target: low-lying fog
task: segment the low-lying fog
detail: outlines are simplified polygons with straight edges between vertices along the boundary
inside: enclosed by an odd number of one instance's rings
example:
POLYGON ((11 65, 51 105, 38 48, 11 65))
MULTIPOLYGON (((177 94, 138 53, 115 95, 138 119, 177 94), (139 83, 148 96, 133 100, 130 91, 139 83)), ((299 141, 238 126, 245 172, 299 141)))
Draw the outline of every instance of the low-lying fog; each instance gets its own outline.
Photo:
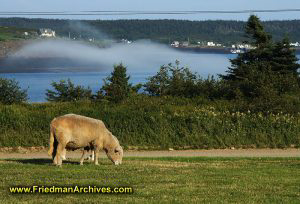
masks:
POLYGON ((112 70, 114 64, 122 63, 126 66, 129 73, 136 72, 157 72, 160 66, 178 60, 180 61, 180 65, 189 67, 192 70, 203 76, 212 75, 225 72, 230 63, 228 59, 229 55, 223 54, 210 54, 179 51, 161 44, 154 43, 149 41, 138 41, 128 44, 116 43, 107 48, 100 48, 87 43, 77 41, 58 39, 50 40, 38 40, 26 45, 6 59, 4 62, 0 63, 0 72, 55 72, 59 71, 64 72, 71 72, 78 71, 82 72, 91 71, 108 71, 112 70))

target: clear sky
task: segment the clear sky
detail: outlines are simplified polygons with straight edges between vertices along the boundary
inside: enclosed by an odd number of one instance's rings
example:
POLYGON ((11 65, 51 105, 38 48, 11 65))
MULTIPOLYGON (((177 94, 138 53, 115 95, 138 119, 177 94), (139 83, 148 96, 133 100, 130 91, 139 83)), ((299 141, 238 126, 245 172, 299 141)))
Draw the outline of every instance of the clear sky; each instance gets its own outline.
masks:
POLYGON ((221 11, 244 10, 255 10, 292 9, 299 9, 299 11, 287 12, 257 13, 253 13, 259 16, 263 20, 300 19, 300 0, 215 0, 134 0, 0 0, 0 17, 15 16, 21 17, 42 18, 52 18, 83 19, 164 19, 177 19, 200 20, 216 19, 233 20, 247 20, 250 14, 248 13, 236 14, 218 14, 214 13, 210 14, 206 13, 188 14, 173 14, 169 15, 151 14, 119 15, 121 14, 111 15, 106 14, 102 15, 84 15, 89 11, 157 11, 204 11, 221 11), (20 14, 20 12, 62 12, 64 11, 70 14, 83 14, 81 15, 26 15, 8 15, 3 12, 16 12, 20 14))

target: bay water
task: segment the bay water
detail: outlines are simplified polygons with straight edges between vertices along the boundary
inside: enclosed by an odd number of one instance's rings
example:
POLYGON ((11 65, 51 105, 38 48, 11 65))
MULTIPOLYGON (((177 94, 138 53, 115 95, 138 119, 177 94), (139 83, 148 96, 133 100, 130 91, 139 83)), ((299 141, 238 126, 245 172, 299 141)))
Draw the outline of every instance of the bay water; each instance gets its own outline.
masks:
MULTIPOLYGON (((50 83, 69 79, 76 85, 81 85, 85 87, 90 87, 94 93, 102 87, 104 79, 108 77, 113 69, 113 64, 111 68, 104 71, 86 72, 82 71, 78 72, 70 72, 66 71, 62 72, 53 72, 31 73, 0 73, 0 77, 14 79, 19 82, 20 88, 29 90, 28 91, 29 102, 46 102, 45 94, 47 89, 54 90, 50 83)), ((189 52, 182 52, 184 59, 180 65, 189 67, 194 72, 206 79, 210 75, 224 74, 230 65, 229 59, 233 58, 237 55, 231 54, 220 54, 195 52, 197 53, 189 52)), ((130 83, 134 84, 141 83, 145 83, 149 77, 154 76, 158 72, 161 65, 171 63, 170 59, 164 62, 162 58, 158 61, 154 61, 150 64, 145 64, 145 69, 141 68, 142 67, 127 66, 127 73, 130 77, 130 83)), ((173 62, 174 64, 175 58, 173 62)))

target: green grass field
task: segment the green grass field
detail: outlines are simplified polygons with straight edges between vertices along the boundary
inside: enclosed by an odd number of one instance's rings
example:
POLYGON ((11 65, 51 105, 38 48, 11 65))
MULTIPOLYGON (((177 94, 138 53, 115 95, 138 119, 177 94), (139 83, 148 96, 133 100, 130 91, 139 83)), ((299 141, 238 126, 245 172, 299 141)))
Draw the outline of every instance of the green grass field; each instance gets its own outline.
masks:
POLYGON ((29 38, 29 35, 28 37, 24 35, 24 32, 26 32, 30 34, 30 37, 34 37, 32 35, 32 33, 36 33, 38 31, 31 29, 22 28, 10 27, 6 27, 0 26, 0 41, 15 40, 29 38))
POLYGON ((61 168, 51 166, 51 159, 20 159, 0 160, 0 199, 1 203, 39 203, 43 202, 68 203, 100 203, 104 202, 111 203, 168 203, 172 202, 183 203, 198 203, 202 202, 209 203, 300 203, 300 158, 212 158, 200 157, 186 158, 180 157, 178 158, 125 158, 122 165, 114 167, 108 159, 100 159, 100 166, 90 163, 80 166, 76 160, 66 161, 61 168), (133 188, 133 194, 41 194, 37 193, 31 194, 13 194, 9 192, 9 187, 16 186, 35 186, 33 185, 44 186, 86 186, 90 185, 115 187, 116 186, 128 186, 133 188))

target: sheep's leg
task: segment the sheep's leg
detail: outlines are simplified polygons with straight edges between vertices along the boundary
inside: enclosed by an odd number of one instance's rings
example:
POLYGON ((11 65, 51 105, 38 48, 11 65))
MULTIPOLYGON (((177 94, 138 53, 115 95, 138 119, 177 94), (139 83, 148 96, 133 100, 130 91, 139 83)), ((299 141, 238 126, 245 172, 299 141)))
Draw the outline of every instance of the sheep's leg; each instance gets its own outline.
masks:
POLYGON ((56 154, 53 159, 53 165, 57 165, 57 154, 56 154))
POLYGON ((62 160, 66 160, 66 149, 63 149, 61 156, 62 160))
POLYGON ((95 153, 94 152, 95 156, 94 159, 95 165, 99 165, 98 161, 99 153, 99 147, 96 147, 94 151, 95 153))
POLYGON ((92 150, 91 154, 90 157, 91 155, 91 160, 94 161, 95 159, 95 150, 92 150))
POLYGON ((83 152, 83 153, 80 160, 80 165, 83 165, 84 158, 87 152, 88 151, 84 149, 83 152))
POLYGON ((62 165, 62 156, 64 155, 62 155, 64 151, 65 147, 65 145, 61 143, 59 143, 57 147, 56 162, 57 165, 60 166, 62 165))

